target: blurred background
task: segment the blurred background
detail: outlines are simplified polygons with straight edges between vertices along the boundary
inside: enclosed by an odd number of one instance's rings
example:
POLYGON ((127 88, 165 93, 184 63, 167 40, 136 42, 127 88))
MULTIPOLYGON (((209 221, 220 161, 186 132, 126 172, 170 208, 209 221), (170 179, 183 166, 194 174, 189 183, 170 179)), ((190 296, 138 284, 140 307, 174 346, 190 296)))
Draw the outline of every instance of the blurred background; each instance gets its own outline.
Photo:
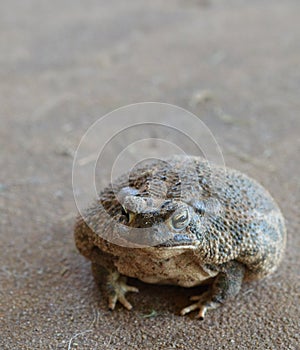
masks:
POLYGON ((1 326, 0 349, 297 349, 299 344, 299 220, 300 44, 300 1, 236 0, 156 0, 152 1, 40 0, 1 1, 0 6, 0 157, 0 246, 1 326), (114 313, 109 312, 91 275, 89 264, 76 251, 73 241, 73 226, 77 211, 73 196, 71 176, 74 153, 83 134, 92 123, 105 114, 125 105, 145 101, 154 101, 174 104, 193 112, 210 128, 222 150, 226 164, 245 172, 266 186, 280 205, 287 220, 288 235, 287 252, 279 270, 268 279, 245 287, 237 299, 212 313, 201 323, 192 316, 179 317, 178 313, 195 291, 172 287, 151 286, 133 281, 140 289, 139 295, 129 296, 135 308, 130 313, 119 307, 114 313))

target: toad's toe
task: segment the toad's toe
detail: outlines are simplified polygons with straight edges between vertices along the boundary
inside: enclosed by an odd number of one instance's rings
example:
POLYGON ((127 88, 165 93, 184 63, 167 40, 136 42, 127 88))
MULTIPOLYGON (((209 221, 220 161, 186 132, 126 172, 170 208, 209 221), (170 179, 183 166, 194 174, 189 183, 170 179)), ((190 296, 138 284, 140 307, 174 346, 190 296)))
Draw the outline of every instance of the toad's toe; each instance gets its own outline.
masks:
POLYGON ((193 296, 189 299, 193 301, 198 301, 182 309, 180 313, 181 315, 185 315, 193 311, 198 309, 199 310, 198 314, 196 318, 203 320, 207 310, 217 308, 219 305, 219 303, 211 301, 210 296, 209 298, 209 293, 204 293, 201 295, 193 296))
POLYGON ((114 310, 117 302, 118 300, 126 309, 131 310, 132 306, 126 298, 125 296, 127 292, 139 292, 139 291, 136 287, 130 286, 126 284, 126 278, 124 277, 119 277, 119 278, 111 280, 109 284, 109 288, 110 292, 109 294, 108 303, 109 309, 114 310))

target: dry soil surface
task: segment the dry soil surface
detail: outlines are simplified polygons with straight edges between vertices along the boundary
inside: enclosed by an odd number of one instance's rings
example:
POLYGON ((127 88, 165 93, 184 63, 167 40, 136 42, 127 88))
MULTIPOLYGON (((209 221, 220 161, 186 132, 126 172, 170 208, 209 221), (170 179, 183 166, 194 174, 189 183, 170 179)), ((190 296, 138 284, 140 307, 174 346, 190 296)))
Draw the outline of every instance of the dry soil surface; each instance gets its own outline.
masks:
POLYGON ((225 1, 177 0, 131 1, 65 0, 42 1, 28 0, 13 0, 0 3, 0 37, 1 181, 0 185, 1 249, 0 349, 278 349, 299 349, 299 187, 300 38, 300 1, 234 0, 225 1), (226 164, 245 172, 264 184, 279 203, 286 219, 288 234, 286 254, 280 267, 270 278, 244 286, 238 297, 221 308, 208 314, 204 321, 195 320, 195 313, 181 318, 178 311, 188 303, 188 297, 196 291, 174 287, 148 285, 134 280, 130 282, 140 288, 140 293, 128 296, 135 308, 129 312, 118 306, 114 312, 108 311, 107 304, 93 280, 89 264, 75 249, 73 238, 73 226, 77 210, 74 202, 71 178, 73 155, 82 135, 95 120, 118 107, 139 101, 158 101, 171 103, 186 108, 200 117, 214 134, 223 152, 226 164))

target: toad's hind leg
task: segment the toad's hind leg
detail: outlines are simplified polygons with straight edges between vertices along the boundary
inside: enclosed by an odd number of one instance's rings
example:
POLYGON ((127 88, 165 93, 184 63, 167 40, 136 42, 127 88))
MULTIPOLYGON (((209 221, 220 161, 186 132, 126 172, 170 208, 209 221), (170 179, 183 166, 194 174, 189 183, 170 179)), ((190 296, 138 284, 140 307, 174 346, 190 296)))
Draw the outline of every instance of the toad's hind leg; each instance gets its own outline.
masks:
POLYGON ((132 306, 126 298, 125 296, 127 292, 140 292, 136 287, 126 285, 127 278, 119 274, 117 270, 113 268, 108 268, 93 262, 92 265, 92 270, 96 281, 104 288, 104 292, 108 295, 108 303, 109 309, 114 310, 117 302, 119 301, 126 309, 131 310, 132 306))
POLYGON ((237 262, 233 261, 220 266, 220 272, 216 277, 212 285, 210 290, 198 296, 193 296, 190 300, 197 302, 190 305, 181 310, 181 315, 184 315, 193 311, 199 309, 197 318, 201 319, 203 320, 206 312, 210 309, 214 309, 218 307, 231 297, 237 295, 241 287, 245 271, 244 266, 237 262))

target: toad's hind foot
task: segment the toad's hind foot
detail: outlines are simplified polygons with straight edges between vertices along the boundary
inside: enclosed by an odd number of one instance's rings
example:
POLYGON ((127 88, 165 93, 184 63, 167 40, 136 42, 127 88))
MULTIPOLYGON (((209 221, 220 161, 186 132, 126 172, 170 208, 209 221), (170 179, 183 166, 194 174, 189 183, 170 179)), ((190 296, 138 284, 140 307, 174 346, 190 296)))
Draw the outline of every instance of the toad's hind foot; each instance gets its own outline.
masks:
POLYGON ((210 297, 210 293, 206 292, 201 295, 193 296, 189 299, 192 301, 198 301, 182 309, 180 313, 181 315, 185 315, 195 310, 199 309, 198 316, 197 314, 196 318, 203 320, 206 313, 208 309, 214 309, 221 305, 217 302, 213 302, 210 297))
POLYGON ((184 315, 193 311, 199 309, 197 318, 203 320, 205 315, 208 310, 217 308, 218 307, 225 302, 228 298, 233 297, 239 292, 242 282, 244 275, 245 270, 244 266, 237 262, 233 261, 219 267, 221 271, 215 278, 211 287, 208 291, 199 296, 195 296, 191 297, 191 301, 197 301, 196 303, 192 304, 181 310, 181 315, 184 315))
POLYGON ((111 273, 110 273, 107 279, 108 302, 109 309, 114 310, 117 302, 118 300, 126 309, 131 310, 132 306, 128 301, 124 295, 128 292, 139 292, 139 290, 135 287, 126 285, 126 280, 127 280, 125 276, 121 276, 118 272, 113 272, 111 273))

